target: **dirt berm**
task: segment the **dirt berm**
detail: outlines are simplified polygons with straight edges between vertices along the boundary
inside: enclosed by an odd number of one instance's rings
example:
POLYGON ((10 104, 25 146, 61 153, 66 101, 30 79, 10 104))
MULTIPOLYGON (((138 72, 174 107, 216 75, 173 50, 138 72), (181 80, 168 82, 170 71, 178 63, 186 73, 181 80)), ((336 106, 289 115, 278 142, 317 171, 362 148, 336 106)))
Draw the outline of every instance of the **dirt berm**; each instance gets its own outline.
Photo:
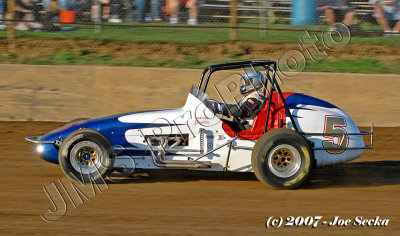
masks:
MULTIPOLYGON (((0 68, 1 73, 0 78, 0 120, 68 121, 78 118, 92 118, 127 112, 154 109, 177 107, 182 106, 192 85, 198 83, 202 70, 190 69, 181 69, 134 67, 80 66, 46 66, 12 65, 2 64, 0 68)), ((391 127, 400 125, 400 92, 400 75, 384 74, 321 73, 302 73, 297 76, 283 79, 282 91, 299 92, 314 96, 332 103, 342 109, 351 116, 357 125, 367 126, 374 122, 376 126, 391 127)))

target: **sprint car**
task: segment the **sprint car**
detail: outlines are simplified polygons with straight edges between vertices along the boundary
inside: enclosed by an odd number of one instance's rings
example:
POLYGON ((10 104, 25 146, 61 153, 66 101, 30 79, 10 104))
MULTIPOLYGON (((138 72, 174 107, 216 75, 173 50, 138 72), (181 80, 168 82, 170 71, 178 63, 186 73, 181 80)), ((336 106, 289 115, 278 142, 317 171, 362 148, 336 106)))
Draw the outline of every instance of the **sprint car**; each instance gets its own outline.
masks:
POLYGON ((365 150, 372 147, 373 125, 370 131, 360 131, 351 118, 343 111, 330 103, 304 94, 291 92, 282 92, 276 71, 277 63, 271 60, 260 60, 212 65, 206 67, 203 71, 198 85, 192 87, 184 106, 180 108, 135 112, 94 119, 83 119, 71 122, 42 136, 27 137, 26 140, 35 143, 42 159, 60 165, 64 173, 75 181, 96 181, 104 178, 109 173, 116 170, 127 169, 138 171, 149 169, 191 169, 215 171, 253 172, 260 181, 275 188, 290 189, 299 187, 309 176, 311 169, 350 161, 361 156, 365 150), (238 129, 232 126, 236 121, 232 117, 216 114, 206 106, 206 101, 215 100, 226 103, 234 103, 239 95, 237 83, 241 76, 239 72, 250 68, 260 70, 265 78, 265 87, 263 94, 266 98, 265 104, 255 117, 249 129, 238 129), (362 135, 371 135, 371 145, 365 145, 362 135), (216 82, 212 80, 217 77, 216 82))

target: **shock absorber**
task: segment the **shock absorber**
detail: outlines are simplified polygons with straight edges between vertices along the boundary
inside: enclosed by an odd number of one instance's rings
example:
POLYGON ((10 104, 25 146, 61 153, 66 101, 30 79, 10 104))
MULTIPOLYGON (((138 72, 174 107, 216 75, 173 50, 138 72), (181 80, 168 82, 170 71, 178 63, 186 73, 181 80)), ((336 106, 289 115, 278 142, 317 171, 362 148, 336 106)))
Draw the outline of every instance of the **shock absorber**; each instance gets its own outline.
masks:
POLYGON ((200 155, 203 155, 204 153, 204 136, 205 130, 202 128, 199 129, 200 135, 200 155))

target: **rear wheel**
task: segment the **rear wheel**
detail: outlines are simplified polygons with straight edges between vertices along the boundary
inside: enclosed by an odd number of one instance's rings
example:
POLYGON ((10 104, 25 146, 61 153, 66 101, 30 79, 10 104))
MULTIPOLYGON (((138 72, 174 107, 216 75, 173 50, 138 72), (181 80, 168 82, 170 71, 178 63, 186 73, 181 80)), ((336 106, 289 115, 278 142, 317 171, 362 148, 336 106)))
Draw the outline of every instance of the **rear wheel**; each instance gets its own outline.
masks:
POLYGON ((59 155, 59 162, 64 173, 72 179, 79 182, 86 183, 102 181, 105 176, 113 169, 114 161, 114 155, 112 151, 112 145, 107 138, 98 132, 90 129, 80 129, 70 134, 63 142, 60 148, 59 155))
POLYGON ((252 154, 252 167, 255 174, 260 181, 273 187, 281 189, 292 189, 301 185, 307 178, 310 172, 312 164, 312 150, 306 139, 295 131, 288 129, 275 129, 266 133, 259 139, 254 147, 252 154))

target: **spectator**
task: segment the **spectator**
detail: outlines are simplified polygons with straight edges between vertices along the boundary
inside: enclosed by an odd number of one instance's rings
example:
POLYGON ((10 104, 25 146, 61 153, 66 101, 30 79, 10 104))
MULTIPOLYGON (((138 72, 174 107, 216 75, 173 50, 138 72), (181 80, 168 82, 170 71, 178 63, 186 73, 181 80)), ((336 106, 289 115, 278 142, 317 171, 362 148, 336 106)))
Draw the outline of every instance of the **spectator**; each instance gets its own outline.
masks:
MULTIPOLYGON (((144 22, 145 20, 145 16, 146 0, 125 0, 128 6, 130 6, 129 9, 127 17, 128 20, 133 20, 133 12, 132 8, 134 4, 136 7, 137 13, 137 17, 136 17, 139 22, 144 22)), ((151 0, 151 15, 152 15, 151 19, 154 21, 161 21, 160 14, 160 0, 151 0)))
POLYGON ((160 0, 151 0, 151 8, 152 20, 155 21, 161 21, 160 12, 160 0))
POLYGON ((125 6, 127 7, 126 20, 129 21, 133 21, 134 19, 134 9, 133 11, 136 1, 134 0, 124 0, 125 6))
POLYGON ((196 25, 198 24, 197 17, 197 0, 168 0, 167 3, 169 5, 170 23, 170 24, 174 25, 178 23, 178 11, 180 3, 181 2, 186 5, 184 6, 189 9, 189 18, 187 22, 190 25, 196 25))
POLYGON ((73 6, 74 2, 79 1, 79 0, 59 0, 33 0, 37 2, 42 2, 43 6, 44 9, 47 10, 51 8, 53 3, 51 2, 57 2, 58 9, 63 10, 68 10, 72 9, 72 4, 73 6))
POLYGON ((30 0, 15 0, 15 4, 14 8, 15 14, 14 18, 17 22, 15 28, 17 30, 28 30, 30 29, 29 25, 25 22, 19 22, 17 21, 29 20, 33 20, 32 11, 33 13, 33 6, 30 0))
MULTIPOLYGON (((43 20, 49 22, 58 22, 59 20, 59 10, 60 6, 58 1, 56 0, 50 0, 43 6, 44 8, 45 11, 46 9, 44 16, 42 16, 43 20)), ((43 0, 43 4, 45 3, 43 0)), ((39 18, 38 16, 37 18, 39 18)), ((52 25, 51 23, 50 25, 52 25)))
POLYGON ((99 0, 100 7, 102 10, 102 16, 98 16, 99 10, 99 6, 95 4, 94 5, 94 0, 93 3, 93 4, 91 8, 91 14, 92 20, 93 22, 97 22, 96 18, 100 17, 105 20, 108 20, 110 12, 110 0, 99 0))
POLYGON ((4 17, 6 13, 5 10, 5 6, 7 3, 7 1, 5 0, 0 0, 0 19, 1 21, 4 17))
POLYGON ((73 1, 69 1, 68 4, 63 4, 64 8, 61 8, 61 1, 60 4, 60 9, 68 10, 72 10, 75 11, 75 23, 86 23, 90 22, 89 16, 84 13, 89 12, 90 12, 92 7, 92 2, 94 1, 88 0, 75 0, 73 1))
POLYGON ((389 0, 391 1, 383 0, 369 0, 370 3, 373 4, 375 12, 374 11, 374 16, 376 19, 379 25, 383 28, 384 32, 384 36, 388 37, 389 36, 399 36, 400 28, 400 0, 389 0), (392 30, 391 26, 394 26, 392 30), (395 34, 390 34, 392 33, 397 33, 395 34))
MULTIPOLYGON (((36 5, 36 9, 34 9, 34 14, 36 14, 35 18, 39 18, 39 14, 38 11, 45 10, 41 15, 40 13, 40 20, 43 20, 42 24, 38 24, 32 27, 35 28, 40 28, 41 31, 46 32, 52 32, 59 31, 62 29, 57 25, 49 22, 59 22, 60 18, 59 16, 59 12, 60 4, 59 6, 60 1, 55 0, 51 0, 45 3, 43 0, 43 9, 40 9, 38 5, 36 5)), ((36 0, 30 0, 33 1, 38 1, 36 0)))
POLYGON ((68 10, 72 8, 72 5, 74 1, 68 0, 58 0, 59 9, 68 10))
POLYGON ((337 21, 341 21, 342 20, 345 25, 350 26, 352 23, 353 19, 355 15, 355 11, 354 8, 350 7, 347 0, 320 0, 320 4, 321 8, 320 9, 324 10, 329 25, 332 30, 336 29, 335 25, 337 21))
MULTIPOLYGON (((146 19, 145 14, 146 4, 146 0, 124 0, 129 9, 127 18, 129 19, 127 20, 133 20, 133 13, 132 8, 134 4, 136 5, 137 13, 137 20, 140 22, 145 22, 146 19)), ((122 21, 120 18, 121 5, 123 4, 122 0, 111 0, 111 14, 109 22, 118 23, 122 21)), ((151 8, 152 16, 150 20, 159 21, 161 21, 159 14, 159 1, 161 0, 151 0, 151 8)))
POLYGON ((110 15, 109 22, 114 23, 120 23, 123 21, 120 18, 121 4, 120 0, 110 0, 110 15))

